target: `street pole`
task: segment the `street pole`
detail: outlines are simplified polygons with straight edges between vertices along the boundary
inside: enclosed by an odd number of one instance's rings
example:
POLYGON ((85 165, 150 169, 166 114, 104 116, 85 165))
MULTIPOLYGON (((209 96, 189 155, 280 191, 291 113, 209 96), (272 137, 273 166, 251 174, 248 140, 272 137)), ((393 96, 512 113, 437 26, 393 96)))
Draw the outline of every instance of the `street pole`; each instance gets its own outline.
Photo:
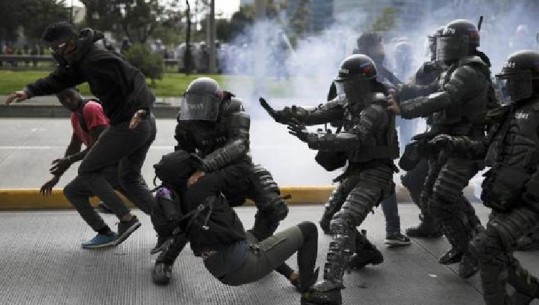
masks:
POLYGON ((215 40, 216 36, 215 15, 215 0, 210 0, 210 12, 208 28, 208 40, 209 52, 209 70, 210 74, 214 74, 217 72, 216 65, 216 49, 215 40))
POLYGON ((73 18, 74 20, 73 16, 74 10, 73 4, 73 0, 71 0, 70 16, 70 23, 73 24, 73 18))

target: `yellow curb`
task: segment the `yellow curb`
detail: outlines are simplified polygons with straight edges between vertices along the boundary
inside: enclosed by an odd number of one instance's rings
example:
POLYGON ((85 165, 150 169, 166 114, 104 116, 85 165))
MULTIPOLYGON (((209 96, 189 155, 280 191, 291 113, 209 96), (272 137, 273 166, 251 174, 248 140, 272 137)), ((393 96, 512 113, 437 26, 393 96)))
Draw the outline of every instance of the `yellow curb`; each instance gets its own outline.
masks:
MULTIPOLYGON (((62 189, 54 189, 51 195, 47 196, 43 196, 39 193, 39 189, 0 189, 0 210, 35 210, 58 209, 72 209, 72 206, 65 197, 62 189)), ((292 197, 286 201, 292 204, 296 204, 300 203, 304 204, 323 203, 327 200, 331 192, 335 188, 332 186, 301 186, 297 187, 284 187, 280 189, 283 196, 289 195, 292 197)), ((96 205, 100 200, 94 196, 91 200, 92 204, 96 205)), ((125 200, 129 207, 134 207, 129 201, 125 200)), ((246 203, 252 205, 251 200, 246 203)))
MULTIPOLYGON (((39 194, 39 189, 0 189, 0 211, 15 210, 36 210, 59 209, 72 209, 72 206, 63 195, 62 189, 53 189, 51 196, 43 196, 39 194)), ((290 204, 322 204, 326 202, 335 186, 289 186, 280 188, 282 196, 292 196, 286 201, 290 204)), ((411 200, 406 189, 399 185, 396 190, 398 202, 410 202, 411 200)), ((465 189, 465 195, 473 194, 473 187, 469 186, 465 189)), ((100 201, 95 197, 90 199, 94 206, 100 201)), ((124 198, 130 207, 134 206, 124 198)), ((254 204, 249 200, 246 204, 251 205, 254 204)))

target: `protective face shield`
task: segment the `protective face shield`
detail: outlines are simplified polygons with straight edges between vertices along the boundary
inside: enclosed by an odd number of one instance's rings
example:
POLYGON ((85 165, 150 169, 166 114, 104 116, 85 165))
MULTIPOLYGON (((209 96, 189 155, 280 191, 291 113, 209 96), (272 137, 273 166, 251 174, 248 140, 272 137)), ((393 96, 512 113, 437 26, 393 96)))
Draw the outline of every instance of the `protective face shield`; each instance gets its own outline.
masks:
POLYGON ((437 37, 443 33, 444 27, 440 27, 435 31, 436 32, 432 35, 427 36, 428 40, 427 41, 427 46, 426 55, 430 57, 431 61, 435 61, 436 59, 436 54, 437 42, 436 44, 437 37))
POLYGON ((376 67, 373 61, 367 56, 360 54, 355 54, 345 59, 341 64, 338 77, 335 80, 336 89, 338 94, 345 94, 349 104, 364 104, 366 97, 371 91, 370 84, 372 80, 376 78, 377 74, 376 67))
POLYGON ((451 22, 446 26, 441 34, 436 37, 436 59, 443 61, 451 61, 460 59, 469 55, 479 46, 479 33, 476 26, 468 20, 456 20, 451 22))
POLYGON ((207 121, 216 121, 219 114, 219 107, 222 97, 222 92, 216 81, 210 78, 204 77, 195 80, 189 85, 180 106, 180 113, 178 119, 180 121, 190 121, 194 120, 207 121))
POLYGON ((337 92, 341 92, 345 95, 347 100, 350 105, 356 105, 360 104, 362 105, 366 104, 366 100, 371 92, 370 87, 370 80, 360 80, 358 76, 353 76, 345 80, 338 82, 336 82, 337 92))
POLYGON ((527 50, 514 53, 510 56, 502 69, 502 72, 496 76, 497 84, 499 84, 502 97, 513 102, 517 102, 531 97, 538 94, 539 88, 534 88, 534 82, 539 83, 539 52, 528 50, 527 50))

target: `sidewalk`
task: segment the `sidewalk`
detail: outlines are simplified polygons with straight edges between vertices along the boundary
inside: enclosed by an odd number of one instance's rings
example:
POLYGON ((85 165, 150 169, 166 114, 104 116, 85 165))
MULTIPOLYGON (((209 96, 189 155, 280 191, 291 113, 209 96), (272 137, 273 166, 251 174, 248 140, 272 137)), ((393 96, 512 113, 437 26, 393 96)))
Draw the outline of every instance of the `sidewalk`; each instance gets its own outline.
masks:
MULTIPOLYGON (((174 278, 168 287, 159 287, 152 284, 151 273, 154 258, 148 254, 155 242, 155 236, 148 216, 135 210, 143 225, 125 242, 117 248, 101 250, 82 250, 79 243, 93 236, 93 232, 87 227, 74 211, 43 212, 0 212, 0 261, 0 303, 7 305, 39 304, 46 305, 97 305, 159 305, 163 304, 212 305, 230 304, 241 305, 299 305, 299 295, 282 276, 275 273, 269 275, 259 282, 238 287, 225 286, 212 277, 204 267, 200 258, 194 257, 189 247, 184 250, 174 267, 174 278)), ((374 214, 370 214, 361 228, 367 230, 368 236, 384 254, 384 263, 345 275, 345 289, 343 293, 344 305, 479 305, 483 304, 479 279, 477 275, 466 281, 456 275, 458 265, 444 266, 437 263, 437 258, 447 250, 450 245, 442 238, 436 240, 414 239, 410 247, 388 249, 384 245, 384 219, 380 209, 376 209, 374 214)), ((323 210, 321 205, 311 206, 292 206, 289 215, 282 224, 281 229, 308 219, 316 223, 323 210)), ((410 203, 399 205, 403 229, 417 223, 418 209, 410 203)), ((532 274, 538 274, 537 252, 517 253, 524 266, 531 269, 532 274)), ((330 238, 320 232, 317 264, 322 270, 330 238)), ((255 207, 240 207, 237 211, 246 228, 250 228, 254 222, 255 207)), ((479 204, 474 205, 482 221, 486 222, 488 210, 479 204)), ((105 214, 105 220, 112 225, 117 221, 114 217, 105 214)), ((288 262, 293 268, 297 267, 294 255, 288 262)))

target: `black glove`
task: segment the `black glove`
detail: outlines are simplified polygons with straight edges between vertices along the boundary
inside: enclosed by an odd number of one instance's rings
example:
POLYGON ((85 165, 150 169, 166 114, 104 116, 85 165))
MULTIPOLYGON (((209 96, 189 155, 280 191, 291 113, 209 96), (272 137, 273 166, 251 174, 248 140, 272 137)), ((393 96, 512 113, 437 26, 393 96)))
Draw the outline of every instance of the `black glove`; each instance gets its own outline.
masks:
POLYGON ((68 157, 60 159, 58 159, 54 160, 50 169, 50 173, 55 176, 62 176, 72 163, 68 157))
POLYGON ((197 170, 203 170, 204 168, 204 162, 202 158, 195 153, 190 153, 191 158, 190 162, 193 167, 197 170))
POLYGON ((309 133, 305 125, 296 119, 292 119, 291 121, 287 123, 288 127, 289 133, 295 136, 302 141, 307 143, 308 141, 309 133))
POLYGON ((440 134, 435 137, 429 141, 428 142, 428 147, 440 151, 447 151, 451 152, 454 148, 454 145, 456 141, 457 141, 455 137, 445 134, 440 134))

